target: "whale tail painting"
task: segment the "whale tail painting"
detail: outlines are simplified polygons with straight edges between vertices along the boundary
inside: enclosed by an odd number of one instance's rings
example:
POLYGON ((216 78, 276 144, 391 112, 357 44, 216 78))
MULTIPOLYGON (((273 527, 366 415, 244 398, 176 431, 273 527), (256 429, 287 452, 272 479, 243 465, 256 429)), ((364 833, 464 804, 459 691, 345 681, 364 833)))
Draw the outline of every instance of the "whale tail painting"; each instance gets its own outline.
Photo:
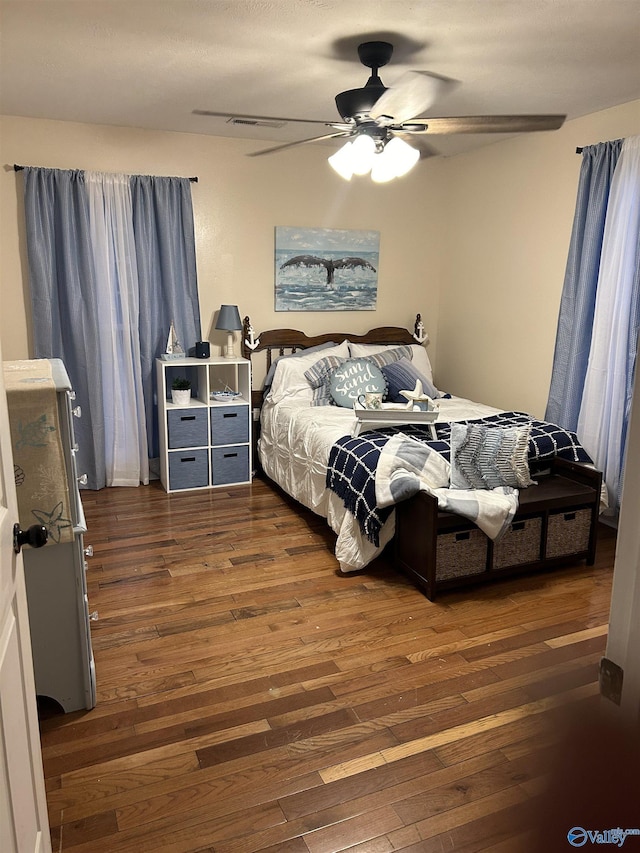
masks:
POLYGON ((316 311, 375 310, 377 297, 380 234, 376 231, 275 226, 275 311, 316 311))
POLYGON ((287 267, 316 266, 324 266, 327 274, 327 285, 332 285, 334 281, 335 269, 346 268, 364 267, 376 271, 372 264, 363 258, 352 256, 336 259, 329 259, 307 254, 295 256, 281 265, 281 270, 287 267))

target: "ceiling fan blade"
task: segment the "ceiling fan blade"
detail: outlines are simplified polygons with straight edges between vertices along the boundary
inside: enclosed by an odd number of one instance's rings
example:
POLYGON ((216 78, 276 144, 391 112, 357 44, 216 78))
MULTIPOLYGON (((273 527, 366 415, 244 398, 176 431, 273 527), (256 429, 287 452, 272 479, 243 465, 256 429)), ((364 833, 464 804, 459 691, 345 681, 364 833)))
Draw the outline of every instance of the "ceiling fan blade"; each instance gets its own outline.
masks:
POLYGON ((318 120, 265 116, 259 116, 244 114, 235 114, 205 110, 193 109, 192 114, 196 115, 227 118, 228 119, 237 119, 248 124, 254 122, 293 123, 316 124, 347 130, 352 126, 343 122, 334 122, 318 120))
POLYGON ((566 115, 505 115, 501 116, 465 116, 459 117, 417 118, 414 122, 423 123, 427 126, 425 131, 415 130, 409 132, 416 133, 426 133, 430 135, 441 134, 476 133, 512 133, 556 130, 560 128, 566 119, 566 115))
POLYGON ((299 145, 321 141, 329 139, 348 137, 352 135, 351 131, 342 131, 333 133, 311 138, 296 141, 283 144, 253 152, 248 153, 247 156, 254 157, 277 152, 299 145))
POLYGON ((387 89, 378 99, 370 111, 371 118, 376 119, 388 115, 394 124, 399 124, 420 114, 457 85, 455 81, 423 71, 408 71, 400 77, 395 85, 387 89))

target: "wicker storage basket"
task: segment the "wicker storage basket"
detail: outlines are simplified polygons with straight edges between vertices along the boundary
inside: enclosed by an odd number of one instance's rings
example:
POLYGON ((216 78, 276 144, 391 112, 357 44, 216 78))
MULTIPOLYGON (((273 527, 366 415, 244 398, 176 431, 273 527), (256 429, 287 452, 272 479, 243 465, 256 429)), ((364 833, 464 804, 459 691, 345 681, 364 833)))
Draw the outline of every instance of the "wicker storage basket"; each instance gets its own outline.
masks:
POLYGON ((549 515, 548 524, 546 557, 550 558, 579 553, 588 549, 592 514, 592 509, 586 509, 561 512, 549 515))
POLYGON ((509 529, 498 543, 494 545, 493 558, 493 568, 497 570, 540 560, 541 552, 542 517, 537 516, 516 521, 512 523, 509 529))
POLYGON ((440 581, 480 574, 487 569, 487 537, 477 528, 438 535, 436 547, 437 551, 436 562, 436 581, 440 581))

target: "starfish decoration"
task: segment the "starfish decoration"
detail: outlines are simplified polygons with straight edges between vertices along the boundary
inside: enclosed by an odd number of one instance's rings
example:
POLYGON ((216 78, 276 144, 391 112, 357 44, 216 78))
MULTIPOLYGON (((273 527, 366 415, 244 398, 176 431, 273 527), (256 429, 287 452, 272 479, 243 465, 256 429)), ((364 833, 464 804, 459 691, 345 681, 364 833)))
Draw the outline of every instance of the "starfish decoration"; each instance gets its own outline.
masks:
POLYGON ((412 391, 406 390, 399 391, 399 394, 408 400, 407 408, 411 409, 415 403, 421 408, 428 410, 430 404, 433 405, 433 402, 431 398, 423 392, 423 388, 421 380, 417 380, 415 387, 412 391))
POLYGON ((71 521, 63 516, 63 502, 61 501, 55 505, 51 511, 33 509, 32 514, 36 517, 37 521, 47 529, 49 536, 54 542, 59 543, 62 530, 71 526, 71 521))

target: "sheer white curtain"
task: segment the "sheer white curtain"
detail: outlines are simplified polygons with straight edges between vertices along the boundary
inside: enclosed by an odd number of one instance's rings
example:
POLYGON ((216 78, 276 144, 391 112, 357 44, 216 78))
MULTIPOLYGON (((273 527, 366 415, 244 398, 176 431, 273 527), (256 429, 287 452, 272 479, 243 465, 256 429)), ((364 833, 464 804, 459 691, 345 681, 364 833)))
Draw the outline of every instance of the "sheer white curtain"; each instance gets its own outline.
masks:
POLYGON ((633 386, 633 369, 638 333, 639 284, 640 192, 640 135, 625 139, 612 181, 604 235, 593 323, 593 332, 583 395, 579 414, 577 432, 597 467, 604 472, 611 506, 619 505, 626 436, 633 386))
POLYGON ((135 486, 149 483, 146 419, 142 381, 139 336, 139 287, 133 226, 130 184, 128 176, 90 172, 85 172, 85 182, 89 203, 89 221, 100 325, 99 348, 103 390, 106 486, 135 486))

